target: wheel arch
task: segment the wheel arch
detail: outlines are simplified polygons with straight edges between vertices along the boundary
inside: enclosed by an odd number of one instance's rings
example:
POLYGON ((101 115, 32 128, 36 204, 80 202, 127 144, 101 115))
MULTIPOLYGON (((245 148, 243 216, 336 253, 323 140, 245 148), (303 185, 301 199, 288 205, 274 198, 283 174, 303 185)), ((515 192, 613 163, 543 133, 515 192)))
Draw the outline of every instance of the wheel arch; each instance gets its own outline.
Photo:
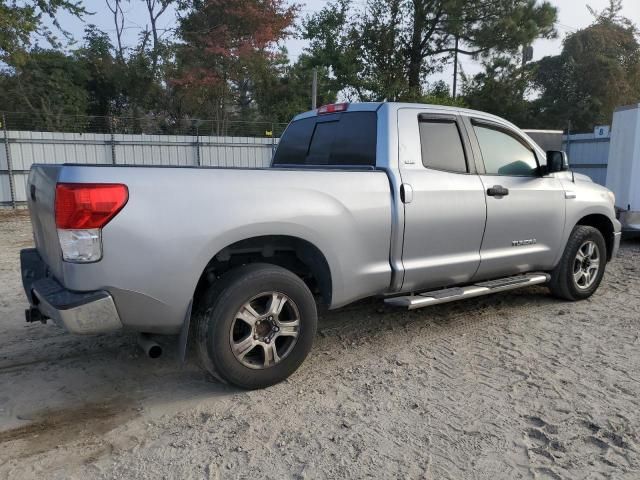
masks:
POLYGON ((575 225, 590 226, 600 231, 604 238, 607 251, 607 261, 611 261, 614 244, 614 231, 615 231, 613 223, 608 216, 598 213, 593 213, 582 217, 575 225))
POLYGON ((302 278, 312 291, 319 296, 322 304, 331 305, 333 286, 331 270, 326 257, 318 247, 309 241, 299 237, 290 235, 259 235, 236 241, 226 246, 213 255, 200 274, 194 293, 193 302, 195 309, 207 288, 227 272, 241 265, 260 262, 278 265, 291 271, 302 278))

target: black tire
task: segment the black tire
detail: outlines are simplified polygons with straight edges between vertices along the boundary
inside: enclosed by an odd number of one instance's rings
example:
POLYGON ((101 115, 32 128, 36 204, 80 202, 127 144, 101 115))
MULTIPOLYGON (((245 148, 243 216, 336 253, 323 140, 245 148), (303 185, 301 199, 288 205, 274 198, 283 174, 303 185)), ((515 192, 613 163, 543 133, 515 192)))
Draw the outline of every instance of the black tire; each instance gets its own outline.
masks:
POLYGON ((595 228, 588 226, 577 225, 572 231, 566 246, 561 260, 551 274, 551 279, 549 283, 549 287, 553 295, 559 298, 574 301, 582 300, 588 298, 596 291, 600 284, 603 277, 607 260, 607 253, 605 241, 600 231, 595 228), (592 242, 597 246, 598 252, 598 270, 594 275, 593 282, 588 285, 579 286, 574 276, 574 269, 579 263, 577 258, 578 252, 587 242, 592 242))
MULTIPOLYGON (((317 313, 315 300, 307 286, 298 276, 279 266, 268 264, 249 264, 230 271, 214 284, 203 297, 195 317, 195 343, 201 365, 216 378, 224 382, 246 389, 258 389, 273 385, 289 377, 303 362, 311 349, 317 327, 317 313), (295 342, 289 345, 287 353, 276 363, 267 367, 259 366, 252 368, 243 364, 244 358, 238 359, 232 349, 232 345, 235 325, 241 308, 257 296, 264 295, 264 292, 279 292, 287 297, 287 308, 294 309, 299 319, 295 342)), ((267 346, 264 341, 251 353, 267 355, 267 346)), ((261 322, 270 324, 266 328, 271 328, 272 323, 267 322, 265 317, 261 322)), ((274 338, 272 345, 274 349, 278 338, 274 338)), ((293 341, 283 337, 285 342, 293 341)))

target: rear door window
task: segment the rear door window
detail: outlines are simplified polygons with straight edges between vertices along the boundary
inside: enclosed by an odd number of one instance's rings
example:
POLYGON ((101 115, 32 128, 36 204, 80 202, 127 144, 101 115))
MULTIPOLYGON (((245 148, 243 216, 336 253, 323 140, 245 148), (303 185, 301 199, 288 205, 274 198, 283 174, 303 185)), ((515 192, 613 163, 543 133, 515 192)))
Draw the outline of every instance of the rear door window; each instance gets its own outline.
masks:
POLYGON ((446 171, 457 173, 467 173, 468 169, 464 150, 459 130, 455 120, 421 120, 419 125, 422 156, 423 165, 427 168, 446 171))
POLYGON ((336 166, 375 166, 376 160, 377 120, 376 112, 347 112, 306 118, 292 122, 286 130, 279 144, 273 160, 273 165, 336 166))

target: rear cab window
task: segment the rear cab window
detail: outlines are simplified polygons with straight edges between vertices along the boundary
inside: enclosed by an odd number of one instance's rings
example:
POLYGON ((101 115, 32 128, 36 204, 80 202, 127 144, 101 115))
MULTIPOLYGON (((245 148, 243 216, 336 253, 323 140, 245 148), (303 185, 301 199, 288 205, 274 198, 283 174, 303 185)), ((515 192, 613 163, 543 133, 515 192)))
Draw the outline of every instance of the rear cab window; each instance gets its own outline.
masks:
POLYGON ((347 112, 313 116, 293 121, 286 129, 280 141, 272 162, 272 166, 347 167, 376 167, 377 116, 376 112, 370 111, 347 112))

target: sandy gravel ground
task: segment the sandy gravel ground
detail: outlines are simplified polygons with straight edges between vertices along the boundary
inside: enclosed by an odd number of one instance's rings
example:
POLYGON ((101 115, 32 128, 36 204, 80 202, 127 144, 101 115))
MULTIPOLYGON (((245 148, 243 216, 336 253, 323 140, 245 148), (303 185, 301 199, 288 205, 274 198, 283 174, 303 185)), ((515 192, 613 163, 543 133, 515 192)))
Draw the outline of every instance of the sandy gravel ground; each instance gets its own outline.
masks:
POLYGON ((185 478, 435 478, 439 479, 598 478, 640 478, 640 242, 625 242, 617 261, 609 266, 603 285, 592 299, 579 303, 560 302, 538 287, 410 312, 386 309, 374 300, 323 315, 314 349, 302 368, 288 381, 264 391, 244 392, 214 383, 195 366, 178 364, 176 348, 169 343, 165 357, 154 361, 140 355, 132 335, 118 334, 95 337, 73 337, 50 325, 26 325, 22 317, 26 302, 21 291, 18 250, 32 244, 28 217, 2 214, 0 218, 0 478, 115 478, 138 479, 185 478))

